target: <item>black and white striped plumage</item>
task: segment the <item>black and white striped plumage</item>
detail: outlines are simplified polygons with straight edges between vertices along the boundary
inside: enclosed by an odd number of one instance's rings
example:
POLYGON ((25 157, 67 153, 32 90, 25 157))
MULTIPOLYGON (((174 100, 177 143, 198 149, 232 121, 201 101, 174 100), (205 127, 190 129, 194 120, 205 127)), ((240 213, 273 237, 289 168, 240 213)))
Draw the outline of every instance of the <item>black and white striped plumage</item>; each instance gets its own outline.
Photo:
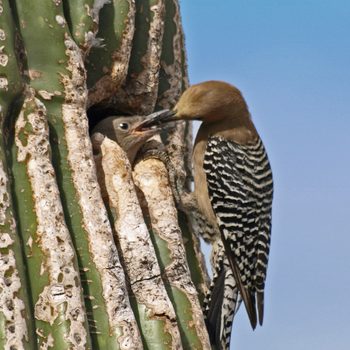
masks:
POLYGON ((236 283, 247 310, 253 329, 257 322, 257 306, 259 317, 259 324, 263 322, 264 290, 270 243, 271 225, 271 213, 273 189, 272 173, 264 147, 260 139, 253 144, 241 145, 230 140, 215 136, 208 138, 203 167, 206 174, 209 195, 212 207, 216 217, 228 260, 236 283))
POLYGON ((206 323, 211 342, 221 349, 228 349, 230 341, 233 318, 238 310, 242 300, 240 297, 237 285, 235 280, 221 240, 219 237, 213 244, 211 258, 211 265, 213 269, 213 276, 203 307, 206 323))

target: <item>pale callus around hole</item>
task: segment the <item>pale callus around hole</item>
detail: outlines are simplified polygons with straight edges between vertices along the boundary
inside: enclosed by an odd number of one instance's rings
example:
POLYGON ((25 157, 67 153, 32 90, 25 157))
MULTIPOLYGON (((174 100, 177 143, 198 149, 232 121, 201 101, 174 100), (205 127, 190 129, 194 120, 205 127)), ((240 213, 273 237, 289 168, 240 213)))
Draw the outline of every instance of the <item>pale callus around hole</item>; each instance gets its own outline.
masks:
POLYGON ((145 305, 149 312, 149 316, 164 320, 166 324, 166 328, 172 336, 172 349, 181 349, 180 336, 176 321, 176 317, 174 309, 168 296, 160 275, 160 270, 157 259, 147 227, 144 221, 142 211, 140 207, 131 174, 131 167, 128 158, 118 144, 106 137, 102 143, 101 147, 102 155, 102 164, 105 176, 105 182, 109 197, 110 205, 116 213, 116 217, 115 228, 118 236, 117 238, 122 252, 123 258, 132 290, 138 303, 145 305))
POLYGON ((66 37, 65 44, 67 48, 66 53, 69 58, 68 69, 72 75, 62 77, 65 94, 70 100, 63 104, 62 109, 63 120, 65 127, 65 137, 68 149, 68 160, 72 172, 73 184, 75 188, 83 220, 83 226, 86 231, 89 242, 90 253, 101 278, 103 288, 102 293, 106 305, 111 332, 118 332, 119 327, 123 329, 123 335, 117 340, 122 344, 128 344, 129 348, 139 348, 140 342, 137 324, 130 306, 125 281, 124 272, 119 260, 107 214, 102 200, 100 188, 97 182, 96 173, 88 130, 88 123, 86 115, 86 106, 87 92, 85 84, 85 74, 84 66, 79 49, 72 39, 66 37))

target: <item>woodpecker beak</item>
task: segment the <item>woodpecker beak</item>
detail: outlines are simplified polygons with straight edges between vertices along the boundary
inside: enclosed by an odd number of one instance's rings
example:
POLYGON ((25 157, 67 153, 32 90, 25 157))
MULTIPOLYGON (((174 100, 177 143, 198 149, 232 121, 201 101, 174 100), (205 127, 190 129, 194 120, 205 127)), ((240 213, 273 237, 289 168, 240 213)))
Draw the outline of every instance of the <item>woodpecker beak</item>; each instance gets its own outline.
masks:
POLYGON ((134 141, 139 140, 146 140, 153 136, 154 135, 160 132, 163 128, 159 127, 162 125, 157 121, 160 119, 166 114, 171 111, 167 110, 163 110, 151 114, 145 117, 142 117, 142 120, 134 125, 130 131, 130 135, 133 139, 134 141))
POLYGON ((143 129, 139 130, 137 125, 135 128, 131 129, 130 132, 131 137, 138 137, 144 139, 150 138, 152 136, 156 134, 160 131, 160 128, 153 127, 148 129, 141 128, 143 129))
POLYGON ((129 135, 128 137, 133 139, 135 142, 149 139, 151 137, 156 134, 160 132, 160 128, 156 126, 147 127, 143 127, 144 120, 139 123, 138 123, 130 129, 129 135))
POLYGON ((162 110, 157 112, 156 112, 149 115, 146 120, 142 122, 135 127, 135 130, 140 131, 151 128, 155 128, 154 127, 158 129, 163 123, 166 123, 177 120, 177 118, 175 114, 175 112, 168 110, 162 110))

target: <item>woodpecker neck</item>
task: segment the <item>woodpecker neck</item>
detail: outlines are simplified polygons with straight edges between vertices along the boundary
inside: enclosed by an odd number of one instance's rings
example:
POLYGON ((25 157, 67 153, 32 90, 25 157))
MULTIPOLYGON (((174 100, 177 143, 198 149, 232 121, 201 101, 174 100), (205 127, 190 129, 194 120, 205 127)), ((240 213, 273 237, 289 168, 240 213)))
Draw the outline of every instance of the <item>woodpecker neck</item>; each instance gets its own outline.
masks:
POLYGON ((127 155, 128 158, 131 165, 133 166, 133 164, 135 160, 136 156, 138 152, 141 147, 141 145, 139 146, 137 145, 133 147, 128 150, 127 155))
POLYGON ((212 122, 203 121, 199 129, 196 139, 196 143, 202 140, 207 140, 211 136, 220 136, 226 139, 231 140, 237 143, 242 144, 248 144, 254 142, 258 136, 257 132, 252 122, 248 111, 247 114, 232 117, 228 117, 212 122))

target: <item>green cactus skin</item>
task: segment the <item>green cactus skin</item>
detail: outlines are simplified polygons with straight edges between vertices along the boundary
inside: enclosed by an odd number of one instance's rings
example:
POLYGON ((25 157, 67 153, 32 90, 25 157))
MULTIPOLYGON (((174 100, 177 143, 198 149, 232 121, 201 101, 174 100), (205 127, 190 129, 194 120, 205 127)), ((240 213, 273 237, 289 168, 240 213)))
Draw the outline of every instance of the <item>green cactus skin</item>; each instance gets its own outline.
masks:
MULTIPOLYGON (((73 240, 78 257, 87 313, 90 321, 90 331, 93 348, 107 348, 120 349, 120 343, 127 334, 126 329, 114 315, 114 304, 118 301, 111 299, 113 285, 120 287, 125 295, 122 301, 128 304, 123 272, 118 259, 116 249, 112 242, 112 235, 106 214, 102 207, 102 202, 98 194, 89 200, 87 193, 99 192, 93 181, 92 155, 88 132, 85 110, 87 94, 85 83, 85 73, 80 52, 70 37, 61 2, 19 1, 16 3, 20 29, 26 51, 27 62, 31 88, 35 96, 45 107, 50 128, 50 141, 52 152, 52 159, 63 205, 65 219, 73 240), (84 182, 93 189, 81 188, 76 175, 84 167, 86 176, 92 179, 84 182), (79 160, 74 161, 74 155, 68 145, 72 145, 72 139, 76 141, 77 155, 80 150, 86 151, 79 160), (101 251, 101 256, 97 255, 96 250, 101 243, 101 237, 106 239, 101 251), (96 213, 86 214, 90 207, 95 207, 96 213), (81 198, 82 192, 87 198, 84 202, 81 198), (49 49, 42 43, 50 43, 49 49), (29 25, 31 30, 25 30, 29 25), (94 241, 93 234, 97 235, 94 241), (105 246, 107 251, 102 250, 105 246)), ((20 179, 20 173, 14 168, 14 177, 20 179)), ((80 180, 85 181, 84 177, 80 175, 80 180)))
POLYGON ((5 142, 9 131, 8 127, 7 118, 13 108, 23 89, 22 80, 16 58, 15 51, 15 28, 10 7, 8 0, 0 0, 0 123, 1 127, 0 136, 0 259, 1 263, 0 270, 1 279, 0 284, 0 349, 7 349, 14 347, 28 350, 35 348, 35 337, 31 307, 29 297, 30 292, 21 247, 21 241, 18 235, 14 214, 5 142))
POLYGON ((120 0, 110 2, 103 7, 100 12, 99 30, 96 37, 98 45, 93 46, 86 60, 86 65, 89 72, 87 82, 89 90, 89 105, 100 103, 102 101, 108 101, 118 90, 124 82, 128 71, 131 50, 135 27, 135 2, 132 0, 120 0))

